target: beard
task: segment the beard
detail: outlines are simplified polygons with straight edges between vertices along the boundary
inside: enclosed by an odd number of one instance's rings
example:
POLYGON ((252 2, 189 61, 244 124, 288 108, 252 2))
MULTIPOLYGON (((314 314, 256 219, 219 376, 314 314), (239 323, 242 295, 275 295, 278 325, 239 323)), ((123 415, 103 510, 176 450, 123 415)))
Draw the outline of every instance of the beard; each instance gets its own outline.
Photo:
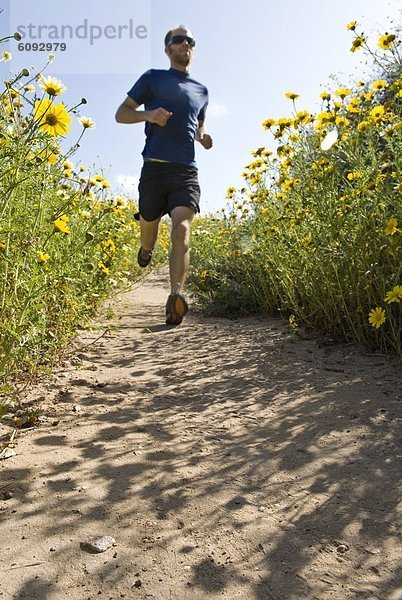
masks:
POLYGON ((186 66, 190 63, 192 58, 192 54, 190 50, 190 52, 177 50, 176 52, 172 53, 172 55, 173 61, 182 66, 186 66))

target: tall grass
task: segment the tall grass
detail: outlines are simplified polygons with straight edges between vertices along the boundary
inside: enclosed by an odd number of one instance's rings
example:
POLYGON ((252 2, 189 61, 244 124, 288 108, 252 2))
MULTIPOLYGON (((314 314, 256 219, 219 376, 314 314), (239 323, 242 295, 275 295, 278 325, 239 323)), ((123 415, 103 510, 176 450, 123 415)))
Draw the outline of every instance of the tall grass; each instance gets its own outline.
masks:
MULTIPOLYGON (((140 277, 140 269, 136 263, 139 229, 133 218, 134 206, 131 200, 113 195, 110 184, 101 173, 89 172, 83 165, 75 167, 71 160, 79 140, 67 145, 71 119, 79 118, 82 126, 81 136, 95 125, 90 118, 78 116, 78 107, 86 103, 85 98, 77 105, 70 108, 58 99, 66 91, 60 80, 42 75, 31 78, 25 69, 7 81, 0 96, 0 391, 6 392, 13 380, 22 375, 26 378, 51 362, 58 350, 79 327, 84 327, 100 301, 110 292, 140 277), (63 151, 60 142, 61 138, 69 148, 63 151)), ((167 228, 163 226, 156 263, 164 257, 168 241, 167 228)), ((6 51, 2 59, 10 58, 6 51)))
POLYGON ((401 337, 402 263, 402 69, 397 35, 388 33, 379 37, 375 51, 370 48, 363 33, 357 33, 355 22, 347 26, 354 34, 351 51, 366 51, 375 63, 376 79, 322 93, 322 110, 314 115, 298 107, 299 96, 291 91, 286 94, 294 106, 290 117, 265 119, 263 126, 272 136, 272 146, 255 149, 252 161, 243 173, 244 185, 240 190, 229 188, 227 207, 221 215, 200 220, 194 231, 191 284, 206 310, 227 314, 261 310, 289 317, 293 327, 303 324, 339 339, 365 343, 378 351, 402 354, 401 337))

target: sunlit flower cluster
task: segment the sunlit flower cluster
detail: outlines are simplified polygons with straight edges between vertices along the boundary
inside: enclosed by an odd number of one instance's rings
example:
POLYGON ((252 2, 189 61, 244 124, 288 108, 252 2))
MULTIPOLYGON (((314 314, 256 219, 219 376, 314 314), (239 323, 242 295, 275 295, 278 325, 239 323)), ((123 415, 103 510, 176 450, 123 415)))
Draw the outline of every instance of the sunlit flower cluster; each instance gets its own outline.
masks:
MULTIPOLYGON (((126 286, 143 274, 136 261, 136 247, 139 242, 139 226, 133 215, 138 210, 133 198, 113 193, 112 184, 103 172, 75 163, 73 156, 83 135, 96 127, 90 116, 79 116, 78 107, 87 103, 85 97, 71 108, 66 97, 67 88, 61 80, 41 73, 30 77, 29 69, 22 69, 18 77, 5 82, 0 101, 0 177, 2 184, 0 219, 0 296, 2 303, 0 322, 0 373, 5 364, 9 375, 24 369, 34 369, 52 357, 52 351, 60 347, 79 327, 86 327, 88 318, 110 288, 126 286), (69 141, 75 127, 77 139, 69 141)), ((165 223, 161 223, 160 241, 155 251, 153 263, 157 265, 167 254, 171 235, 165 223)), ((4 62, 12 60, 11 54, 4 50, 0 59, 4 62)), ((53 60, 49 55, 48 64, 53 60)))
POLYGON ((353 36, 351 51, 365 53, 375 58, 375 77, 370 80, 324 88, 320 95, 320 109, 314 114, 303 106, 303 96, 294 90, 283 92, 291 102, 291 114, 279 117, 269 116, 261 123, 269 138, 266 145, 252 151, 253 159, 244 167, 242 188, 229 187, 226 194, 227 206, 214 222, 202 222, 195 232, 196 245, 195 256, 200 257, 199 268, 195 281, 197 292, 206 303, 218 301, 244 309, 239 303, 256 302, 259 306, 272 311, 283 310, 299 323, 303 322, 348 340, 364 341, 402 354, 400 266, 402 262, 402 173, 400 162, 402 143, 402 79, 398 37, 393 33, 387 33, 375 39, 375 49, 371 50, 370 41, 355 20, 346 25, 353 36))

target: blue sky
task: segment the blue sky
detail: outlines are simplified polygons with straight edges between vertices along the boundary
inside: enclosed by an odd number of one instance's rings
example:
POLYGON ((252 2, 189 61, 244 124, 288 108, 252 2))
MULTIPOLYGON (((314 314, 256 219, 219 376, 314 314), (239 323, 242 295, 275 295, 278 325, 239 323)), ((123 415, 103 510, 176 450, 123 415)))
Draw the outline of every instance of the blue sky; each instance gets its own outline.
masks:
MULTIPOLYGON (((120 125, 114 122, 114 113, 139 75, 149 67, 168 68, 169 64, 163 48, 163 39, 167 30, 180 23, 187 24, 198 40, 191 75, 209 87, 210 101, 206 122, 208 130, 214 138, 214 148, 207 151, 197 144, 197 158, 202 194, 202 212, 214 211, 225 205, 227 187, 241 185, 241 171, 251 159, 251 150, 263 145, 272 146, 271 137, 260 125, 268 117, 276 118, 291 114, 292 103, 283 96, 286 91, 299 92, 298 109, 318 110, 320 92, 336 85, 335 81, 346 82, 360 77, 363 69, 361 53, 352 54, 349 50, 353 37, 345 24, 356 19, 375 44, 379 35, 392 28, 391 19, 397 19, 401 11, 400 0, 338 0, 336 4, 319 0, 250 0, 243 2, 232 0, 142 0, 73 0, 55 5, 54 0, 0 0, 0 33, 6 34, 21 26, 35 25, 30 31, 36 39, 26 36, 22 42, 46 42, 52 30, 42 27, 40 40, 38 25, 81 27, 82 39, 66 40, 67 52, 54 51, 56 57, 45 73, 61 78, 68 89, 62 100, 71 107, 84 96, 89 102, 80 112, 96 121, 96 129, 87 131, 74 160, 103 170, 116 192, 124 190, 134 196, 142 163, 141 151, 144 144, 143 125, 120 125), (102 36, 90 43, 88 30, 92 26, 95 37, 102 28, 102 36), (113 27, 104 34, 106 25, 113 27)), ((42 68, 47 52, 19 51, 14 42, 5 47, 13 52, 13 61, 0 64, 3 79, 8 68, 15 72, 21 66, 42 68)), ((79 136, 80 128, 76 123, 68 139, 72 142, 79 136)))

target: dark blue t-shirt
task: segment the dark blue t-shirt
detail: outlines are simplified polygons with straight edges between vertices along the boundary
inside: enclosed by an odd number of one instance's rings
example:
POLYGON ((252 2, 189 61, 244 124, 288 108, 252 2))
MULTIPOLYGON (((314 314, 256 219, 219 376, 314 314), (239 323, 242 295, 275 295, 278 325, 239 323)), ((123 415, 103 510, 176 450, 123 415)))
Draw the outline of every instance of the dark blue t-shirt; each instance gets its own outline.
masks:
POLYGON ((187 73, 171 68, 167 70, 160 70, 152 69, 143 74, 127 94, 139 105, 144 105, 145 110, 152 110, 161 107, 173 113, 164 127, 147 122, 145 125, 146 143, 142 153, 145 158, 154 158, 196 167, 194 145, 195 135, 199 126, 199 120, 204 120, 208 101, 208 91, 206 87, 193 79, 187 73))

